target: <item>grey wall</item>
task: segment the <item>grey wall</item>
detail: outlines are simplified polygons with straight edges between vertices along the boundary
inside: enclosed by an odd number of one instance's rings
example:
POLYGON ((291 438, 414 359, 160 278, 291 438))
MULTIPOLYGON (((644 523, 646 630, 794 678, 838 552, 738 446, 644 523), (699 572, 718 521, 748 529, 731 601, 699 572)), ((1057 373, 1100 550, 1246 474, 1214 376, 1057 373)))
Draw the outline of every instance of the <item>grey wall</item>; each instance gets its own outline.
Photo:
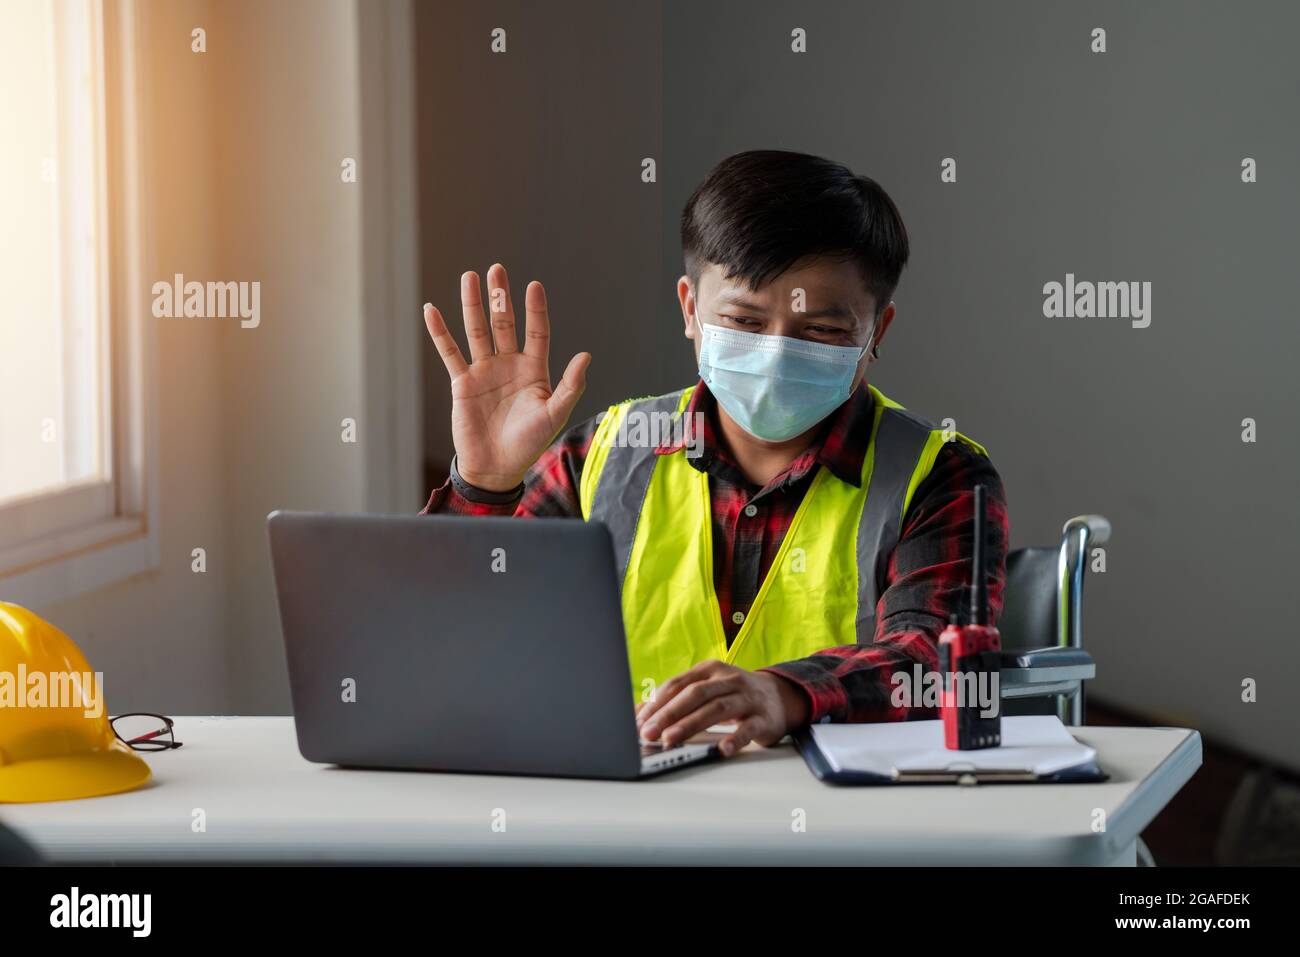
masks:
MULTIPOLYGON (((1187 726, 1299 769, 1300 744, 1288 706, 1300 669, 1290 585, 1297 532, 1297 327, 1293 302, 1300 132, 1294 118, 1300 74, 1293 47, 1300 9, 1285 3, 977 4, 960 3, 781 4, 748 2, 613 6, 562 4, 530 13, 523 4, 422 7, 420 18, 425 295, 455 316, 458 272, 505 260, 518 291, 530 277, 547 282, 555 318, 557 369, 580 347, 595 354, 583 415, 621 397, 680 386, 694 375, 671 287, 680 267, 675 221, 690 190, 717 159, 742 148, 783 147, 828 155, 880 180, 902 208, 914 253, 874 380, 886 393, 934 419, 948 416, 989 448, 1009 491, 1014 546, 1055 542, 1068 515, 1100 511, 1115 523, 1106 572, 1088 581, 1085 636, 1099 662, 1096 698, 1187 726), (1070 272, 1083 280, 1152 282, 1152 325, 1140 330, 1121 320, 1045 319, 1042 286, 1070 272), (508 28, 510 52, 493 58, 487 44, 492 26, 508 28), (660 182, 640 183, 641 157, 658 158, 660 182), (1259 183, 1240 182, 1242 157, 1259 161, 1259 183), (1106 28, 1108 53, 1090 53, 1091 28, 1106 28), (790 52, 792 28, 807 30, 809 53, 790 52), (1258 703, 1240 702, 1244 677, 1259 681, 1258 703), (1242 418, 1258 420, 1259 442, 1241 442, 1242 418), (942 158, 957 159, 957 183, 940 182, 942 158)), ((431 353, 426 396, 429 456, 449 457, 445 376, 431 353)))
MULTIPOLYGON (((640 159, 662 154, 661 40, 657 8, 636 9, 594 0, 550 5, 523 3, 424 3, 417 5, 423 298, 438 305, 454 327, 459 321, 459 275, 468 268, 481 274, 496 260, 507 266, 518 303, 528 280, 539 279, 546 285, 552 324, 552 366, 556 377, 576 351, 593 352, 588 391, 576 415, 587 415, 645 385, 672 381, 662 372, 667 353, 660 323, 663 189, 640 182, 640 159), (506 53, 490 53, 490 34, 497 26, 506 29, 506 53)), ((444 467, 450 456, 449 398, 445 371, 431 347, 425 350, 427 456, 444 467)))
POLYGON ((219 200, 216 224, 222 238, 219 265, 224 275, 262 280, 262 324, 255 330, 235 330, 222 338, 220 356, 225 423, 220 436, 226 497, 223 510, 211 516, 226 529, 229 584, 225 640, 232 712, 243 714, 290 713, 287 675, 264 523, 272 509, 362 510, 365 445, 341 443, 339 425, 344 416, 363 422, 362 214, 359 193, 340 180, 340 159, 361 154, 356 6, 348 0, 283 0, 269 5, 250 0, 225 0, 214 7, 220 49, 210 53, 222 82, 212 110, 221 150, 214 190, 219 200))

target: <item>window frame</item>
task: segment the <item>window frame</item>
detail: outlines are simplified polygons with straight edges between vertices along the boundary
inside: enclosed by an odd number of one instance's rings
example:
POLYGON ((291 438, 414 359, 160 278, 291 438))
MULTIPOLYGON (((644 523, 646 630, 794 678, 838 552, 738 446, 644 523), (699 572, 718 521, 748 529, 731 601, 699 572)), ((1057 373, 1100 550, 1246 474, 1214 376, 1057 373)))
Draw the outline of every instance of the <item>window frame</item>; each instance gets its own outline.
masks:
POLYGON ((158 525, 158 427, 156 393, 157 334, 146 295, 153 257, 151 242, 152 214, 141 168, 147 152, 142 116, 147 112, 148 85, 141 78, 142 25, 130 0, 91 0, 98 28, 92 50, 93 76, 99 80, 97 146, 102 150, 100 168, 99 296, 108 313, 100 361, 108 398, 107 421, 101 431, 109 480, 93 479, 0 505, 0 598, 35 607, 55 603, 158 567, 160 560, 158 525))

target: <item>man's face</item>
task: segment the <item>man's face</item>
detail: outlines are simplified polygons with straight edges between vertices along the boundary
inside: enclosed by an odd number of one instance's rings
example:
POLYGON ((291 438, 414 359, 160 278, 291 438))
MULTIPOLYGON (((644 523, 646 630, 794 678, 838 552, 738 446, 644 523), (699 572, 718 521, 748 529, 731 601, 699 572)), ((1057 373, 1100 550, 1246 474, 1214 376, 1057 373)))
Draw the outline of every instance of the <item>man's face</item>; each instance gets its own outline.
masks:
MULTIPOLYGON (((678 289, 687 338, 692 339, 698 363, 701 340, 695 321, 742 331, 859 348, 878 343, 894 315, 894 305, 890 302, 876 323, 876 304, 854 264, 825 258, 805 259, 757 290, 752 290, 740 279, 728 280, 719 266, 709 264, 702 271, 694 289, 686 275, 679 279, 678 289)), ((856 387, 870 358, 864 353, 853 382, 856 387)))

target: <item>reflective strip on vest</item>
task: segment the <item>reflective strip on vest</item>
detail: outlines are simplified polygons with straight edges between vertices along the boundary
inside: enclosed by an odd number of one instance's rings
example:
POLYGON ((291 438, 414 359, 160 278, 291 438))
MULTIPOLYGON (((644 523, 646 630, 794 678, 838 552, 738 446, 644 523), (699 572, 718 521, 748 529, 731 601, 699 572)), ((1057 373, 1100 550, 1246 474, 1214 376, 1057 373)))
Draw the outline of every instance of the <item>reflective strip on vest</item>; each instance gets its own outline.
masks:
MULTIPOLYGON (((728 648, 713 583, 712 522, 707 474, 693 467, 682 450, 657 456, 654 448, 666 439, 661 425, 678 420, 689 402, 691 389, 651 398, 628 401, 610 408, 597 428, 579 483, 583 519, 602 521, 609 529, 614 545, 635 697, 645 701, 658 685, 705 659, 717 658, 751 670, 815 653, 819 649, 874 640, 878 600, 912 495, 928 473, 945 441, 943 432, 868 386, 874 399, 872 430, 859 487, 842 481, 824 468, 818 468, 741 628, 728 648)), ((986 456, 984 448, 957 433, 957 437, 986 456)))

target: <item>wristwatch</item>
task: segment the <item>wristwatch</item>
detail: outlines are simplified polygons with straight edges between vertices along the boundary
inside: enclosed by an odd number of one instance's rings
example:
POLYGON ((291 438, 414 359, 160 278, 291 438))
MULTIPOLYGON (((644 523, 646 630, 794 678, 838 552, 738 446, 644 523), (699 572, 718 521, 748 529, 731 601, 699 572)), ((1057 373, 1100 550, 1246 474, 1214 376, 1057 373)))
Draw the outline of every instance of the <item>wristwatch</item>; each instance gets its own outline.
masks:
POLYGON ((505 492, 498 492, 482 489, 467 482, 462 478, 457 468, 457 456, 453 455, 450 466, 450 476, 453 486, 458 493, 467 500, 482 504, 502 505, 515 503, 522 495, 525 488, 525 483, 521 482, 513 489, 505 492))

